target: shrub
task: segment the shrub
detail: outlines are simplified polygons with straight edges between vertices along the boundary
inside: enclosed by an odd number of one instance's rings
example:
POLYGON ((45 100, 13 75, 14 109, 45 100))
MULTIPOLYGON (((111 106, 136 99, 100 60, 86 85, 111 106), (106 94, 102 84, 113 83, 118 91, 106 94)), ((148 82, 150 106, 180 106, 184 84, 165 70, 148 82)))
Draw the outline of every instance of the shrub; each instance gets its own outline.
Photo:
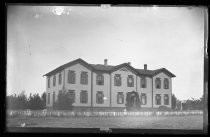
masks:
POLYGON ((39 95, 40 94, 34 94, 33 97, 30 93, 30 96, 28 100, 28 108, 34 110, 44 109, 45 107, 44 102, 43 104, 44 101, 42 99, 39 95))
POLYGON ((7 105, 7 109, 17 110, 22 109, 29 109, 36 110, 43 109, 45 108, 46 100, 45 102, 46 98, 46 93, 44 92, 42 96, 42 98, 38 95, 40 94, 34 94, 33 97, 31 93, 29 99, 25 94, 24 90, 23 92, 20 93, 22 94, 16 95, 17 94, 11 95, 6 97, 7 104, 5 105, 7 105))
POLYGON ((14 97, 13 95, 9 96, 7 96, 7 108, 10 109, 27 109, 28 105, 27 98, 24 91, 22 92, 17 97, 15 93, 14 97))
POLYGON ((177 102, 179 101, 173 93, 172 96, 172 101, 171 99, 172 108, 173 110, 177 109, 177 102))
POLYGON ((73 108, 72 103, 73 105, 73 102, 69 96, 68 92, 64 91, 60 91, 62 92, 59 92, 57 100, 53 105, 53 108, 59 110, 72 110, 73 108))

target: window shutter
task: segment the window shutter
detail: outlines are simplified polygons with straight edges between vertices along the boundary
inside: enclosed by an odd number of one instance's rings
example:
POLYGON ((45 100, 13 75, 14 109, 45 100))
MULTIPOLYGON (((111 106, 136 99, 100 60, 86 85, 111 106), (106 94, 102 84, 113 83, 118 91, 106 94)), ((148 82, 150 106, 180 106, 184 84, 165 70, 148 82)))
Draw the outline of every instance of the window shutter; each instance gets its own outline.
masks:
POLYGON ((70 71, 68 71, 68 83, 70 83, 70 71))
POLYGON ((161 89, 161 79, 159 79, 159 86, 161 89))
POLYGON ((83 73, 81 73, 80 76, 80 84, 83 84, 83 73))
POLYGON ((99 92, 97 92, 96 97, 96 103, 99 104, 99 92))
POLYGON ((50 88, 50 78, 48 78, 48 88, 50 88))
POLYGON ((48 104, 50 104, 50 93, 48 93, 48 104))
POLYGON ((144 78, 145 86, 146 89, 147 87, 147 80, 148 79, 144 78))
POLYGON ((85 84, 88 84, 88 73, 86 73, 85 76, 85 84))
POLYGON ((134 87, 134 78, 132 76, 132 87, 134 87))
POLYGON ((104 102, 104 95, 102 91, 102 105, 104 102))
POLYGON ((75 85, 76 81, 76 75, 73 71, 72 74, 73 72, 73 82, 75 85))
POLYGON ((102 75, 101 74, 102 78, 102 85, 104 85, 104 76, 102 75))
POLYGON ((127 85, 129 88, 129 77, 127 77, 127 85))

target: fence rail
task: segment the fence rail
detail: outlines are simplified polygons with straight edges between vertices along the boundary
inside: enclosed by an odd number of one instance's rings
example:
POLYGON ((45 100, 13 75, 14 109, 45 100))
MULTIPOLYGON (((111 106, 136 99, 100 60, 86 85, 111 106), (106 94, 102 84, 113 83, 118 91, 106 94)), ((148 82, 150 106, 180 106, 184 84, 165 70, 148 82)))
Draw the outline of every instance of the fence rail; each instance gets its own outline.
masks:
POLYGON ((98 117, 111 117, 130 116, 176 116, 195 115, 202 115, 204 111, 200 110, 181 111, 156 111, 132 112, 83 112, 65 111, 56 111, 58 110, 53 111, 43 110, 38 111, 28 110, 8 110, 7 112, 7 116, 10 117, 15 117, 19 116, 28 117, 89 117, 93 116, 98 117))

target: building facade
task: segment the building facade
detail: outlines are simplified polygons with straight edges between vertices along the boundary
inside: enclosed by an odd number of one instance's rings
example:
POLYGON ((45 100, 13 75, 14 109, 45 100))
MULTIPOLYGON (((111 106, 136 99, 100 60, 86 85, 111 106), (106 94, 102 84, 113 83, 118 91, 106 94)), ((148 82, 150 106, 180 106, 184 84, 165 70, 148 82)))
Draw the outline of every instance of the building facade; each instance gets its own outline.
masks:
POLYGON ((105 108, 115 108, 124 109, 126 101, 126 93, 134 91, 138 92, 141 103, 141 108, 157 108, 163 105, 171 108, 172 84, 172 78, 176 76, 167 70, 168 69, 163 68, 155 70, 148 70, 146 64, 144 65, 144 69, 138 69, 134 68, 128 63, 124 63, 119 65, 113 66, 107 64, 107 60, 105 59, 103 64, 90 64, 79 58, 75 60, 61 66, 44 75, 46 78, 46 106, 50 108, 56 102, 57 98, 59 92, 63 90, 67 91, 69 96, 74 102, 73 104, 74 108, 83 108, 81 109, 90 108, 105 108))

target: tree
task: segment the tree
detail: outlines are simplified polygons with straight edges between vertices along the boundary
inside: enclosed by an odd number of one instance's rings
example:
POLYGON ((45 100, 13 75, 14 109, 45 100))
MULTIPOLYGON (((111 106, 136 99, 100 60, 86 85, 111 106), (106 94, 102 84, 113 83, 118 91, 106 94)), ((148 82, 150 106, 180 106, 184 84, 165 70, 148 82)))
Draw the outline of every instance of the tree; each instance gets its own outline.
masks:
POLYGON ((42 97, 41 95, 42 103, 43 108, 46 108, 46 92, 43 92, 42 97))
POLYGON ((28 105, 27 98, 25 94, 25 91, 22 91, 21 94, 20 93, 17 97, 16 94, 14 95, 7 96, 7 108, 10 109, 27 109, 28 105))
POLYGON ((6 97, 7 103, 7 109, 16 109, 18 104, 17 101, 16 93, 15 95, 11 95, 6 97))
POLYGON ((16 96, 16 94, 12 95, 6 97, 7 104, 5 105, 7 105, 7 109, 32 109, 34 110, 43 109, 45 108, 46 100, 46 95, 45 91, 42 95, 42 97, 39 96, 39 94, 36 94, 32 95, 31 92, 29 98, 27 98, 24 91, 22 93, 16 96))
POLYGON ((179 102, 179 101, 173 93, 172 96, 172 98, 171 102, 172 100, 171 105, 172 103, 172 108, 173 110, 177 108, 177 102, 179 102))
POLYGON ((184 103, 183 104, 183 110, 203 110, 204 106, 204 101, 203 103, 204 96, 203 96, 199 99, 195 99, 193 98, 189 99, 184 103))
POLYGON ((28 100, 28 108, 33 110, 37 110, 42 109, 44 108, 42 99, 41 98, 38 93, 36 95, 35 93, 32 97, 30 93, 30 96, 28 100))
POLYGON ((70 97, 68 93, 68 91, 67 93, 64 89, 63 91, 59 92, 57 100, 53 106, 54 109, 63 110, 69 110, 73 109, 73 105, 72 107, 73 101, 70 97))
POLYGON ((17 100, 17 109, 27 109, 28 105, 27 98, 25 94, 25 91, 22 91, 20 95, 18 95, 17 100))

